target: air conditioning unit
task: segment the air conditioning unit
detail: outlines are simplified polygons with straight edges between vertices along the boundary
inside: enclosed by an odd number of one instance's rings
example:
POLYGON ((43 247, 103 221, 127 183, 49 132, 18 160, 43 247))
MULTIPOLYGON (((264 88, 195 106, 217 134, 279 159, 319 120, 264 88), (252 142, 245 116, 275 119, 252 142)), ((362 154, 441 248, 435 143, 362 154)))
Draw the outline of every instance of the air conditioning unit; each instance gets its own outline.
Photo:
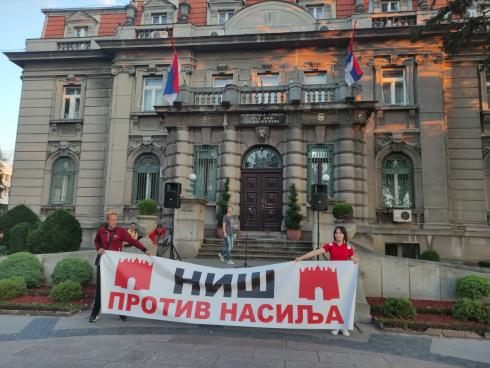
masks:
POLYGON ((409 209, 394 209, 393 212, 393 221, 399 223, 407 223, 412 222, 412 211, 409 209))

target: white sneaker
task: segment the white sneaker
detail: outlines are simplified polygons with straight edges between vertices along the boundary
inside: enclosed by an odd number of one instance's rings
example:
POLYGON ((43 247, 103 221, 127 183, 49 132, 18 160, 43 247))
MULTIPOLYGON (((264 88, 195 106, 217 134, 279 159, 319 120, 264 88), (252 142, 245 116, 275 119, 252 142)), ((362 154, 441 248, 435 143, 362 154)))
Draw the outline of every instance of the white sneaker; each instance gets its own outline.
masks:
POLYGON ((218 253, 218 256, 221 262, 224 262, 224 258, 222 254, 220 253, 218 253))
POLYGON ((350 336, 350 333, 347 329, 343 329, 341 330, 343 335, 346 336, 350 336))
POLYGON ((231 259, 226 262, 226 263, 230 265, 233 265, 234 263, 231 259))
POLYGON ((339 329, 334 329, 329 332, 333 335, 338 335, 339 331, 339 329))

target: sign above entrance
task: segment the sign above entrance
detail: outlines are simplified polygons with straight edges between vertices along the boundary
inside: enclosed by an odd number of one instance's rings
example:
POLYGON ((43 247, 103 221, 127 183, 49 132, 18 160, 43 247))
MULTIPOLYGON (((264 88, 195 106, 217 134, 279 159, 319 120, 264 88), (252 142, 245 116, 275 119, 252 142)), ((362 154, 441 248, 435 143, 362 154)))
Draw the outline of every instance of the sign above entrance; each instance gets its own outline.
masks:
POLYGON ((273 125, 278 124, 285 124, 286 120, 286 117, 284 113, 276 112, 269 113, 248 113, 240 114, 240 118, 239 123, 249 125, 262 124, 260 125, 269 124, 273 125))

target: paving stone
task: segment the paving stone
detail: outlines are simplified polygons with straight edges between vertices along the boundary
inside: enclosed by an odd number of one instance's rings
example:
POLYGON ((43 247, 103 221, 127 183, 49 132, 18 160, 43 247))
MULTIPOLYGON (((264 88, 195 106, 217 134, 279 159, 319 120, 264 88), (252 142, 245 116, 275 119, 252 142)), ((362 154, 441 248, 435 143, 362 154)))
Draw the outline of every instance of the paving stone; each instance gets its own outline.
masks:
POLYGON ((428 328, 425 333, 430 336, 442 336, 442 329, 428 328))
POLYGON ((275 340, 265 339, 249 338, 235 337, 231 337, 228 342, 228 345, 233 345, 246 346, 260 348, 269 348, 286 349, 286 340, 275 340))
POLYGON ((177 365, 189 366, 194 367, 200 367, 209 368, 213 367, 217 360, 219 356, 219 354, 214 353, 211 348, 208 352, 201 352, 197 354, 190 354, 189 348, 186 353, 179 352, 177 353, 161 352, 157 352, 153 354, 146 362, 148 364, 155 362, 168 364, 169 363, 177 365))
POLYGON ((413 368, 417 367, 430 368, 445 368, 454 367, 454 365, 449 365, 441 363, 433 362, 428 361, 402 357, 398 356, 384 354, 383 356, 390 365, 390 366, 398 368, 413 368))
POLYGON ((301 351, 297 350, 275 349, 256 349, 254 353, 254 359, 273 359, 306 361, 311 361, 318 362, 319 360, 317 352, 301 351))
POLYGON ((231 356, 237 359, 252 359, 254 352, 254 348, 250 347, 238 346, 220 345, 218 341, 217 345, 194 345, 190 351, 190 354, 200 354, 205 353, 210 351, 217 354, 221 356, 231 356))
POLYGON ((236 359, 232 357, 226 356, 221 356, 216 362, 213 368, 231 368, 229 367, 238 368, 284 368, 285 362, 282 360, 252 359, 236 359))
POLYGON ((465 336, 465 331, 453 330, 443 329, 442 332, 443 336, 448 337, 453 337, 464 338, 465 336))
POLYGON ((169 342, 183 344, 193 344, 208 345, 221 344, 226 345, 229 339, 228 337, 214 336, 207 336, 185 335, 181 335, 179 336, 175 336, 169 339, 169 342))
POLYGON ((335 364, 345 364, 358 365, 360 366, 369 364, 374 367, 389 367, 387 361, 381 356, 370 356, 366 357, 365 355, 359 354, 336 353, 328 352, 318 352, 320 362, 323 362, 335 364))
POLYGON ((357 366, 356 365, 344 364, 326 363, 322 362, 316 362, 294 361, 286 361, 285 368, 357 368, 357 366))
POLYGON ((79 368, 100 368, 106 365, 106 362, 98 362, 91 360, 80 360, 74 361, 70 359, 61 359, 53 357, 49 359, 45 359, 37 360, 30 364, 29 363, 29 368, 64 368, 68 367, 79 368))

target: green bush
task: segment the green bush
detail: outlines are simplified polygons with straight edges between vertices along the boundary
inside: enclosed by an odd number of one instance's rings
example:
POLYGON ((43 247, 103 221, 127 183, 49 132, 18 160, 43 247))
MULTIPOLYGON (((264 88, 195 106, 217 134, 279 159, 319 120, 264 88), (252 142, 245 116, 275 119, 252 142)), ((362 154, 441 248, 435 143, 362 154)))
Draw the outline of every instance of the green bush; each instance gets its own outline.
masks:
POLYGON ((8 256, 7 258, 0 263, 0 279, 7 279, 16 276, 23 277, 26 283, 28 288, 38 287, 44 285, 45 279, 43 272, 43 269, 38 259, 30 253, 26 252, 19 252, 8 256))
POLYGON ((0 216, 0 226, 4 231, 4 235, 3 239, 0 239, 0 244, 8 245, 9 231, 15 226, 20 223, 25 222, 29 223, 33 225, 38 224, 40 221, 38 217, 31 209, 24 205, 18 205, 5 213, 4 215, 0 216))
POLYGON ((66 281, 56 285, 52 288, 50 296, 55 299, 63 303, 65 303, 82 299, 84 295, 83 289, 79 283, 72 281, 66 281))
POLYGON ((31 244, 31 249, 33 253, 55 253, 60 252, 75 251, 79 250, 82 239, 82 232, 80 224, 76 218, 72 214, 65 210, 58 210, 46 218, 46 219, 33 233, 31 244))
POLYGON ((230 179, 227 177, 224 184, 223 190, 221 193, 220 198, 217 203, 218 207, 217 215, 218 227, 221 227, 223 222, 223 218, 226 214, 229 206, 229 203, 231 196, 229 192, 231 190, 229 189, 230 179))
POLYGON ((21 222, 10 229, 8 239, 8 252, 13 253, 23 251, 29 251, 32 238, 33 225, 27 222, 21 222))
POLYGON ((63 259, 57 263, 51 276, 52 282, 56 284, 67 281, 73 281, 82 284, 87 283, 91 279, 92 275, 92 270, 91 266, 88 261, 79 258, 73 257, 68 257, 63 259))
POLYGON ((490 261, 479 261, 478 264, 479 267, 490 267, 490 261))
POLYGON ((348 220, 352 219, 353 215, 353 208, 351 204, 338 204, 332 209, 332 213, 335 218, 339 220, 348 220))
POLYGON ((460 298, 469 298, 474 300, 478 300, 487 297, 490 293, 490 283, 485 277, 473 275, 469 275, 458 279, 456 283, 456 295, 460 298))
POLYGON ((138 214, 141 215, 153 215, 157 210, 158 203, 155 200, 151 199, 145 199, 138 202, 138 214))
POLYGON ((440 257, 437 251, 428 249, 430 250, 428 250, 424 251, 420 256, 420 259, 425 260, 438 262, 440 261, 440 257))
POLYGON ((490 309, 484 305, 482 301, 478 300, 473 300, 466 297, 462 297, 454 306, 452 312, 453 317, 460 320, 472 320, 477 321, 483 323, 488 323, 490 318, 490 309))
POLYGON ((0 280, 0 300, 8 300, 27 294, 27 286, 24 278, 19 276, 14 277, 0 280))
POLYGON ((387 298, 382 308, 382 312, 385 317, 395 318, 410 319, 416 316, 416 309, 412 304, 410 300, 402 298, 387 298))
POLYGON ((293 230, 297 230, 301 229, 301 222, 304 218, 301 212, 301 208, 298 203, 298 193, 295 184, 292 184, 289 188, 288 207, 285 218, 285 228, 293 230))

